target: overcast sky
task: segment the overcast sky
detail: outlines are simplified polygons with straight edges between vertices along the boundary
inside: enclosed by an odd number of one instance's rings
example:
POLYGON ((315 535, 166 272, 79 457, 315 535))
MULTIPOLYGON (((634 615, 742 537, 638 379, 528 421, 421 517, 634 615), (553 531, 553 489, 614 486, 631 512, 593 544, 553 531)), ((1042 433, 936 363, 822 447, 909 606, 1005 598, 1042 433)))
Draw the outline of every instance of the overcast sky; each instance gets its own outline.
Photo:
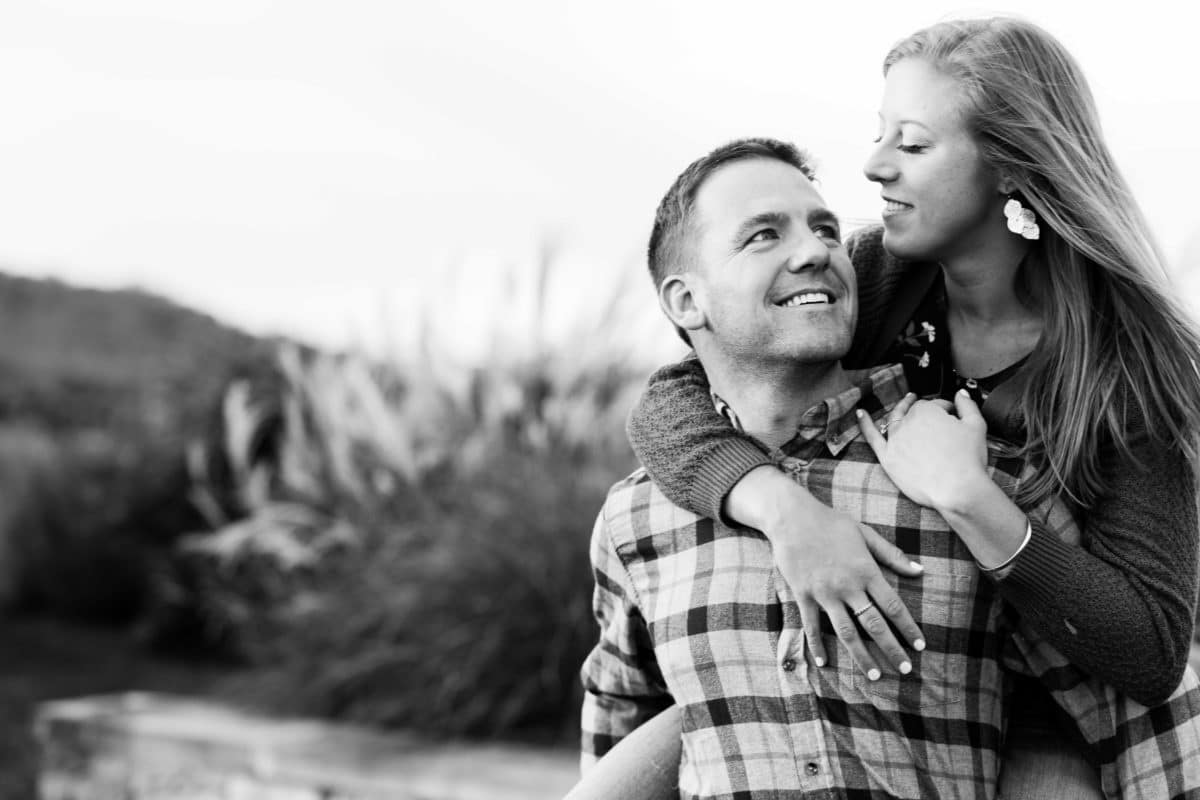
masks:
POLYGON ((658 197, 687 162, 732 136, 767 135, 794 140, 817 154, 826 199, 845 217, 878 218, 878 189, 861 176, 882 88, 880 61, 894 40, 949 15, 1018 12, 1053 31, 1075 53, 1090 78, 1112 146, 1187 290, 1200 292, 1200 223, 1191 171, 1200 161, 1200 87, 1195 76, 1195 28, 1166 2, 1101 6, 1049 1, 989 7, 929 3, 673 2, 333 2, 65 0, 4 3, 0 18, 0 264, 6 270, 96 286, 142 285, 252 330, 286 332, 334 346, 408 336, 415 320, 425 316, 464 346, 493 335, 500 318, 526 315, 516 284, 547 242, 556 246, 554 305, 565 319, 591 312, 619 278, 652 310, 651 290, 640 278, 640 253, 658 197))

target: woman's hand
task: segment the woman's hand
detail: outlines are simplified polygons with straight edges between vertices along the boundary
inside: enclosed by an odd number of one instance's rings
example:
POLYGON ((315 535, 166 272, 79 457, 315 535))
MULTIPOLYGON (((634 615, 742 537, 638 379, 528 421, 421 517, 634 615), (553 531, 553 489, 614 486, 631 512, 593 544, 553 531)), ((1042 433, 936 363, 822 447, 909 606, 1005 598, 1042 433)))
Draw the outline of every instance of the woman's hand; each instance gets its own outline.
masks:
POLYGON ((978 408, 964 390, 955 395, 956 417, 937 401, 918 401, 909 408, 889 416, 886 425, 886 438, 864 413, 859 414, 859 428, 890 478, 903 493, 913 501, 938 511, 967 547, 980 565, 985 567, 1007 563, 1020 548, 1029 524, 1023 513, 991 479, 987 472, 986 424, 978 408))
MULTIPOLYGON (((923 635, 899 596, 883 576, 880 564, 908 577, 920 576, 922 568, 870 527, 820 503, 779 470, 762 466, 746 474, 726 499, 726 516, 763 532, 772 545, 775 561, 781 574, 796 599, 810 652, 817 666, 824 666, 827 656, 820 633, 820 611, 827 613, 833 628, 863 674, 873 681, 882 675, 867 645, 872 640, 896 670, 905 674, 911 670, 911 662, 895 631, 917 650, 925 649, 923 635)), ((787 649, 781 639, 781 657, 787 649)))
POLYGON ((987 459, 986 424, 977 406, 964 390, 955 395, 954 406, 958 416, 951 415, 938 401, 917 401, 907 408, 903 401, 886 421, 886 437, 864 411, 858 412, 860 430, 889 477, 906 496, 918 504, 941 510, 959 508, 962 498, 972 495, 982 480, 990 482, 986 472, 987 459))

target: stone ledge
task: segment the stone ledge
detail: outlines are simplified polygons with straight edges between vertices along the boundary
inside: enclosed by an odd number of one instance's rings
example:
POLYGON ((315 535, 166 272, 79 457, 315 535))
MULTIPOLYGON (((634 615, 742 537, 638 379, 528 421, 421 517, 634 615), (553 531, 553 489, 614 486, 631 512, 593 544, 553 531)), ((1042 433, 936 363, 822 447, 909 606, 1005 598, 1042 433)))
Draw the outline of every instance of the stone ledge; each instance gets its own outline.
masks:
POLYGON ((311 721, 268 718, 209 701, 146 693, 128 693, 41 703, 34 726, 43 758, 39 783, 42 800, 335 800, 456 800, 557 799, 565 795, 578 777, 576 753, 566 750, 548 750, 509 744, 425 742, 409 734, 388 734, 350 726, 311 721))

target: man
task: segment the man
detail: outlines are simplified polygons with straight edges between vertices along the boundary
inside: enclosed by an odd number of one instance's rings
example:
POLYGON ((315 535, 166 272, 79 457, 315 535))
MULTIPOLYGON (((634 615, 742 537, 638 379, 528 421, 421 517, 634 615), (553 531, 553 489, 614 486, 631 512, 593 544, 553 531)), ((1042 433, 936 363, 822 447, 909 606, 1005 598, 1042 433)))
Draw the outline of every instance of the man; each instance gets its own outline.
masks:
MULTIPOLYGON (((828 660, 819 665, 804 645, 796 606, 762 535, 703 519, 670 504, 641 470, 613 487, 596 524, 592 544, 600 641, 584 666, 583 759, 585 766, 672 701, 680 706, 683 733, 680 790, 684 797, 747 798, 813 795, 836 797, 994 797, 1011 670, 1038 674, 1091 742, 1105 749, 1106 789, 1116 781, 1134 796, 1165 796, 1200 779, 1186 762, 1200 751, 1194 728, 1166 713, 1155 725, 1131 703, 1081 676, 1027 630, 1015 630, 991 583, 981 579, 971 554, 940 517, 899 494, 858 432, 856 408, 882 419, 906 394, 898 366, 848 374, 838 362, 850 345, 856 314, 855 274, 841 242, 838 223, 813 186, 806 157, 790 145, 768 140, 741 140, 692 163, 663 199, 652 238, 651 267, 663 309, 703 362, 717 404, 736 424, 772 449, 774 460, 820 500, 876 529, 926 567, 919 577, 893 577, 893 586, 926 636, 926 646, 898 669, 863 676, 831 631, 820 634, 828 660)), ((992 477, 1008 491, 1016 490, 1021 464, 990 459, 992 477)), ((1064 509, 1034 509, 1062 536, 1078 535, 1064 509)), ((1173 712, 1191 721, 1200 709, 1193 675, 1173 712)), ((867 601, 854 615, 873 613, 867 601)))

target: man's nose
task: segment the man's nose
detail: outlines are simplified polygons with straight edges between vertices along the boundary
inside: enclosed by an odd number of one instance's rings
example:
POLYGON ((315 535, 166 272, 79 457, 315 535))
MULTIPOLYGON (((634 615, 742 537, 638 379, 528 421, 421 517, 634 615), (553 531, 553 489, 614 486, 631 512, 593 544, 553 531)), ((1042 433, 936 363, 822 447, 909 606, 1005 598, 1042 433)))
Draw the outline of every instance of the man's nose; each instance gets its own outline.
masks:
POLYGON ((811 233, 801 238, 787 262, 787 268, 792 272, 798 272, 808 269, 824 269, 828 267, 830 262, 830 254, 828 245, 819 237, 811 233))
POLYGON ((864 166, 864 173, 868 180, 884 184, 894 181, 898 176, 898 170, 892 157, 893 151, 890 145, 880 141, 870 154, 864 166))

